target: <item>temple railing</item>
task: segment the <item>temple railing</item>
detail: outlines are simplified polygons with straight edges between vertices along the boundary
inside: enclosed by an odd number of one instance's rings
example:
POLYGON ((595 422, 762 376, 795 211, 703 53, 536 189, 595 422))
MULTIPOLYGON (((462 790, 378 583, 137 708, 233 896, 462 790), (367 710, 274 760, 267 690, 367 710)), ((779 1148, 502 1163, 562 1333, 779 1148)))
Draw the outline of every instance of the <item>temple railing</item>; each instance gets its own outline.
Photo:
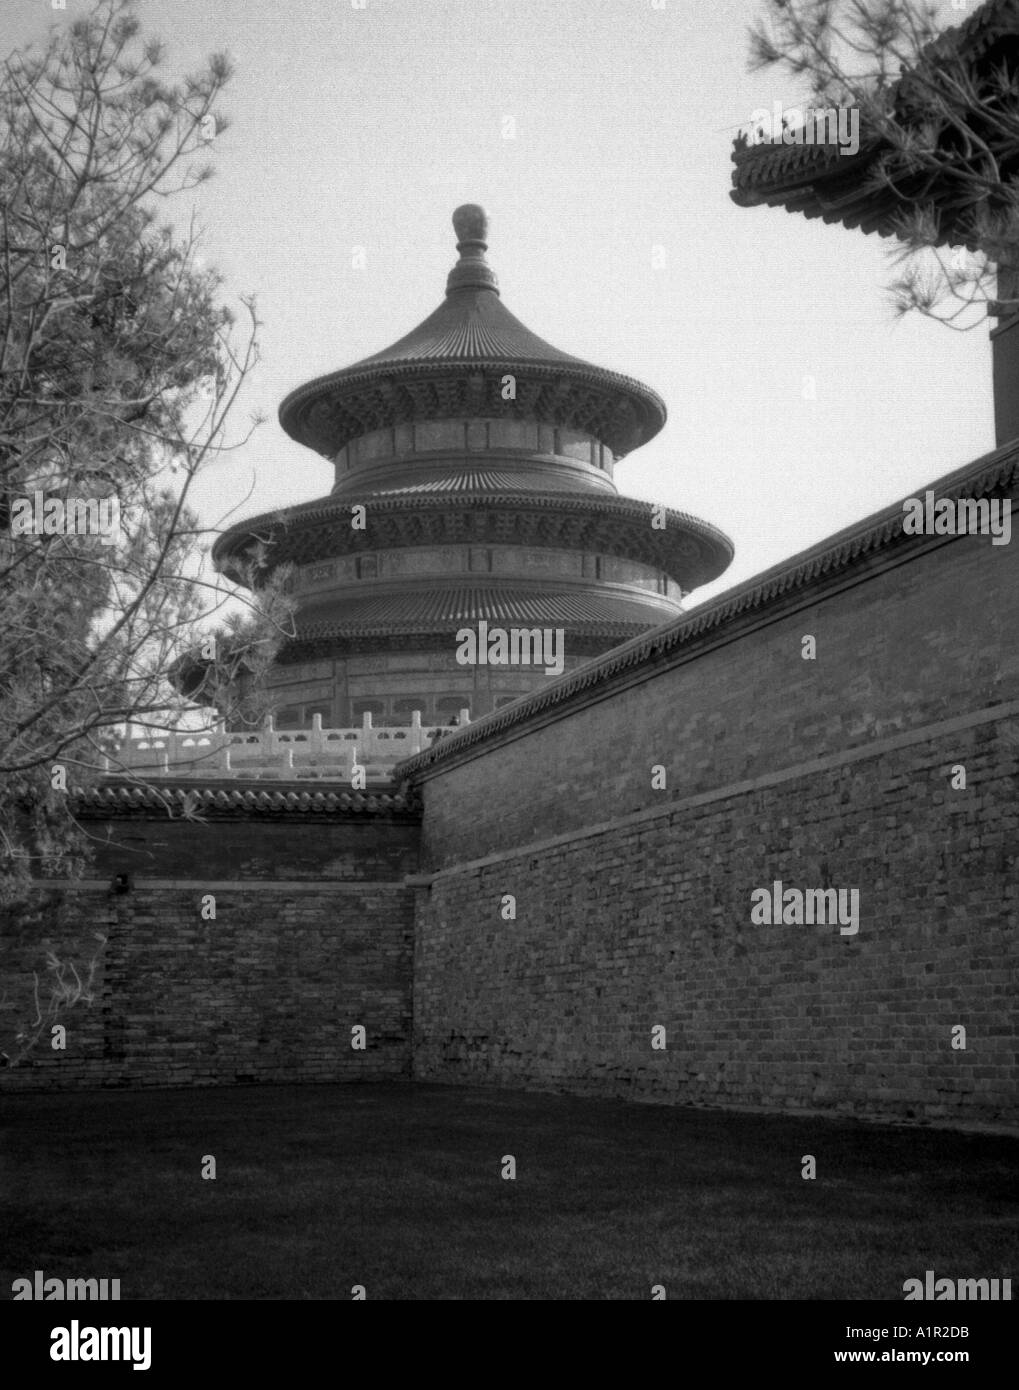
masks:
MULTIPOLYGON (((250 778, 261 780, 319 779, 352 782, 359 767, 368 778, 388 777, 396 763, 430 747, 436 736, 450 732, 450 726, 422 725, 419 711, 414 711, 409 726, 374 727, 371 714, 365 713, 360 727, 323 729, 320 715, 315 715, 310 729, 277 730, 271 716, 260 730, 227 731, 223 725, 200 731, 129 730, 118 751, 106 760, 105 771, 112 775, 124 770, 139 774, 195 779, 250 778)), ((463 708, 459 715, 459 725, 469 722, 469 711, 463 708)))

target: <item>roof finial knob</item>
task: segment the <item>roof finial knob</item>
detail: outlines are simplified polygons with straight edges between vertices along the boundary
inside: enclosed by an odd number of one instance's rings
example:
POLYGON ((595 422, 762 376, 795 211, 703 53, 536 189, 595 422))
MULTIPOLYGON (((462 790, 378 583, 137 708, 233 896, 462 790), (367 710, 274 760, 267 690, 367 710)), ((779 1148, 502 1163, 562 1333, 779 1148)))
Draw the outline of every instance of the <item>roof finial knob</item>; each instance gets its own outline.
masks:
POLYGON ((452 215, 452 220, 458 241, 458 249, 462 249, 465 244, 479 245, 482 250, 487 249, 488 219, 483 207, 475 204, 465 204, 457 208, 452 215))
POLYGON ((488 218, 483 208, 475 204, 464 204, 457 208, 452 215, 453 226, 457 235, 457 248, 460 253, 460 259, 449 275, 447 283, 447 294, 461 289, 488 289, 498 294, 498 280, 485 258, 487 248, 488 218))

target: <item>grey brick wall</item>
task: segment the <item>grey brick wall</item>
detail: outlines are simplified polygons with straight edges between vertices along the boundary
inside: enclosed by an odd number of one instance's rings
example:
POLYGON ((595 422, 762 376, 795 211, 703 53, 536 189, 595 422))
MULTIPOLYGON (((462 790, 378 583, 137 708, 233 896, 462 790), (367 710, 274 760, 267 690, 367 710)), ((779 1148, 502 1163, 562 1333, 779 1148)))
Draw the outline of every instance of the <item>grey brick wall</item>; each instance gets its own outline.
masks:
POLYGON ((918 554, 912 561, 884 568, 867 561, 834 580, 742 616, 692 642, 681 663, 656 673, 649 665, 640 684, 598 692, 605 697, 501 746, 486 746, 485 755, 425 783, 424 862, 436 868, 661 803, 662 797, 682 797, 765 775, 777 769, 874 745, 892 735, 1019 697, 1019 648, 1014 613, 1019 586, 1019 536, 1010 545, 994 546, 986 536, 965 536, 918 554), (658 763, 668 768, 668 790, 652 791, 650 769, 658 763), (801 659, 801 638, 808 633, 817 639, 817 660, 801 659))
POLYGON ((426 866, 437 874, 419 901, 415 964, 415 1074, 423 1079, 505 1084, 698 1103, 810 1107, 852 1113, 1019 1122, 1015 1026, 1019 828, 1019 655, 1013 609, 1019 586, 1019 548, 966 536, 893 567, 866 566, 801 607, 791 599, 728 626, 681 661, 593 703, 574 702, 550 724, 493 740, 473 761, 441 769, 423 783, 426 866), (787 887, 859 889, 860 931, 843 937, 836 926, 751 923, 751 892, 777 880, 787 887), (802 661, 800 638, 817 637, 817 661, 802 661), (667 789, 651 789, 653 764, 667 767, 667 789), (966 789, 951 789, 951 768, 965 766, 966 789), (666 1050, 651 1050, 655 1025, 666 1027, 666 1050), (516 898, 516 921, 500 914, 505 893, 516 898), (966 1027, 966 1050, 952 1047, 952 1028, 966 1027))
POLYGON ((1019 736, 1019 657, 1014 616, 1019 547, 968 536, 886 562, 876 558, 736 617, 665 660, 587 693, 546 723, 510 729, 458 766, 440 764, 424 782, 423 864, 431 886, 407 883, 419 868, 419 827, 410 819, 231 815, 203 826, 130 812, 94 827, 116 841, 99 855, 92 885, 41 895, 32 910, 5 914, 0 937, 4 1029, 23 1017, 46 948, 81 962, 94 930, 107 933, 92 1006, 69 1015, 66 1052, 52 1052, 45 1034, 29 1065, 0 1072, 0 1086, 163 1085, 342 1080, 410 1074, 429 1080, 502 1084, 705 1104, 809 1107, 837 1112, 1016 1123, 1019 1074, 1015 1054, 1019 736), (859 932, 843 936, 837 926, 752 923, 751 893, 778 880, 787 888, 859 890, 859 932), (112 895, 108 876, 127 866, 136 877, 132 893, 112 895), (216 893, 216 921, 201 920, 200 896, 216 893), (817 638, 817 661, 801 660, 803 635, 817 638), (350 1048, 353 1026, 367 1028, 367 1051, 350 1048), (666 767, 667 787, 652 788, 652 766, 666 767), (962 765, 966 788, 951 787, 952 768, 962 765), (665 1049, 652 1048, 653 1028, 665 1028, 665 1049), (957 1026, 966 1028, 966 1048, 952 1047, 957 1026), (505 894, 515 898, 515 918, 502 914, 505 894))
MULTIPOLYGON (((67 1028, 66 1050, 54 1052, 48 1027, 26 1063, 0 1071, 0 1087, 13 1088, 230 1084, 238 1082, 351 1081, 409 1075, 413 894, 402 878, 417 865, 417 827, 378 821, 361 824, 224 822, 200 827, 148 816, 110 823, 120 842, 151 850, 136 860, 165 877, 150 883, 142 873, 129 894, 113 895, 102 877, 72 889, 40 891, 34 905, 5 913, 0 928, 0 973, 9 997, 2 1019, 6 1049, 11 1051, 11 1028, 32 1016, 32 971, 42 974, 42 1002, 48 998, 45 951, 81 966, 96 950, 95 931, 109 937, 98 958, 93 1001, 59 1016, 67 1028), (216 920, 202 920, 201 901, 206 892, 215 895, 216 920), (366 1048, 351 1048, 354 1026, 366 1028, 366 1048)), ((103 874, 120 862, 120 849, 98 856, 103 874)))

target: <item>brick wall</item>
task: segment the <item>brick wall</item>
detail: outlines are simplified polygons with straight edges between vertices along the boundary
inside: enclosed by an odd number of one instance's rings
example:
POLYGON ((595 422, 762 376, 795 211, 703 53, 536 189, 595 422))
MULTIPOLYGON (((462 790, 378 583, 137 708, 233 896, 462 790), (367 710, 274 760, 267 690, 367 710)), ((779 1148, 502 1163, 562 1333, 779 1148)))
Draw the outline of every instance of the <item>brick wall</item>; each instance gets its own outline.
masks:
POLYGON ((356 820, 240 818, 199 825, 137 814, 89 826, 116 841, 100 851, 90 879, 73 889, 41 890, 32 906, 5 914, 0 935, 0 972, 8 994, 3 1046, 11 1052, 11 1025, 32 1018, 32 970, 41 972, 43 1002, 48 998, 44 951, 74 962, 79 971, 97 948, 96 931, 109 938, 98 957, 93 1002, 60 1016, 67 1029, 66 1050, 54 1051, 48 1026, 27 1063, 0 1071, 0 1085, 15 1088, 361 1080, 409 1074, 413 893, 401 880, 416 867, 418 827, 375 818, 356 820), (112 894, 108 877, 127 862, 135 879, 130 893, 112 894), (202 920, 202 898, 211 892, 215 899, 215 920, 202 920), (365 1050, 351 1048, 354 1026, 366 1028, 365 1050))
POLYGON ((92 1007, 74 1012, 63 1054, 42 1043, 29 1066, 0 1072, 3 1086, 151 1085, 334 1080, 409 1074, 435 1081, 482 1082, 712 1104, 792 1105, 852 1113, 1016 1122, 1015 1001, 1019 832, 1019 656, 1014 613, 1019 584, 1019 543, 994 547, 986 537, 905 540, 844 546, 837 561, 820 554, 759 586, 746 585, 675 626, 680 638, 653 637, 558 684, 565 693, 475 725, 405 768, 424 795, 422 878, 415 816, 224 813, 199 824, 129 810, 91 823, 104 844, 89 883, 41 898, 30 913, 8 914, 0 940, 0 976, 9 984, 0 1025, 23 1016, 42 949, 81 961, 93 930, 107 934, 92 1007), (752 894, 778 881, 787 889, 858 891, 860 928, 751 921, 752 894), (128 869, 135 879, 129 894, 111 893, 110 875, 128 869), (201 920, 200 897, 216 894, 216 921, 201 920), (354 1025, 367 1028, 367 1051, 350 1049, 354 1025), (817 640, 816 661, 802 660, 804 636, 817 640))
POLYGON ((91 819, 88 827, 95 840, 95 872, 101 877, 125 870, 139 877, 259 880, 398 880, 416 864, 420 831, 416 817, 413 821, 366 816, 359 820, 307 815, 284 816, 252 815, 192 821, 151 814, 91 819))
POLYGON ((793 1105, 856 1113, 1019 1121, 1014 1015, 1019 914, 1016 870, 1019 851, 1019 658, 1013 607, 1019 588, 1019 547, 968 536, 868 560, 721 624, 662 659, 599 682, 457 754, 452 747, 423 775, 425 867, 436 875, 419 897, 415 955, 415 1075, 427 1080, 495 1083, 716 1104, 793 1105), (843 936, 837 926, 751 923, 751 893, 777 880, 786 887, 859 889, 860 930, 843 936), (817 638, 817 661, 800 657, 805 633, 817 638), (653 765, 666 768, 667 787, 652 789, 653 765), (654 1026, 665 1026, 665 1051, 652 1050, 654 1026), (951 769, 965 767, 966 788, 952 789, 951 769), (516 919, 505 920, 504 894, 515 896, 516 919), (952 1045, 955 1025, 965 1026, 965 1049, 952 1045))
POLYGON ((710 630, 688 644, 675 664, 657 670, 653 661, 589 692, 593 700, 499 745, 485 743, 485 755, 443 773, 440 787, 427 782, 424 851, 428 863, 437 867, 655 804, 665 796, 679 797, 764 775, 773 769, 874 744, 888 736, 1019 696, 1019 658, 1013 596, 1019 592, 1019 535, 1007 546, 994 546, 983 536, 967 536, 922 550, 909 562, 872 561, 710 630), (805 634, 817 638, 817 660, 805 662, 800 654, 805 634), (651 789, 653 765, 667 767, 667 792, 651 789))
POLYGON ((434 881, 419 917, 415 970, 415 1071, 420 1079, 528 1086, 721 1104, 801 1105, 865 1113, 1019 1121, 1014 1023, 1017 910, 1015 870, 1019 825, 1015 796, 1016 752, 986 725, 952 737, 950 752, 935 739, 852 766, 809 775, 504 857, 492 864, 445 873, 434 881), (838 927, 750 924, 751 890, 779 879, 788 886, 859 887, 860 931, 843 937, 838 927), (972 797, 946 790, 946 757, 962 760, 978 788, 972 797), (952 1027, 966 1026, 966 1051, 952 1049, 952 1027), (652 1027, 665 1026, 666 1050, 652 1051, 652 1027), (501 917, 504 894, 516 897, 516 921, 501 917))

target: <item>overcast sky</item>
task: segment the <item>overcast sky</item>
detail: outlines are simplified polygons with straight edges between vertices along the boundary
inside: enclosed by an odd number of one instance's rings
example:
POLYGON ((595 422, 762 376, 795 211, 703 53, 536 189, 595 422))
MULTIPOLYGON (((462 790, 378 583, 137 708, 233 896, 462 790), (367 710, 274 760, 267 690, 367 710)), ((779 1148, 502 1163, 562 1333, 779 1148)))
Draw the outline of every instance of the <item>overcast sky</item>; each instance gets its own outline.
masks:
MULTIPOLYGON (((439 304, 456 254, 449 215, 460 202, 481 202, 490 216, 490 255, 506 305, 534 331, 566 351, 642 379, 664 396, 670 415, 664 431, 617 469, 619 491, 691 512, 731 534, 737 555, 725 577, 695 594, 696 602, 739 582, 994 447, 987 327, 962 335, 917 317, 895 323, 882 288, 890 275, 889 243, 773 209, 739 210, 730 200, 732 138, 755 108, 797 104, 805 93, 771 73, 748 75, 746 29, 759 11, 758 1, 630 0, 369 0, 359 9, 352 0, 142 0, 143 29, 168 41, 167 73, 190 71, 211 51, 229 50, 237 71, 222 105, 234 124, 213 143, 217 177, 176 209, 183 221, 193 205, 205 230, 204 256, 224 272, 228 296, 257 295, 263 356, 242 405, 270 416, 244 451, 217 465, 196 493, 204 523, 212 525, 253 490, 237 517, 313 499, 332 487, 329 463, 289 440, 275 421, 280 399, 308 378, 338 369, 397 340, 439 304), (816 379, 816 400, 805 399, 805 377, 816 379), (365 249, 365 267, 352 266, 355 247, 365 249)), ((5 49, 36 39, 90 7, 76 0, 54 12, 50 0, 1 0, 5 49)), ((942 0, 946 26, 964 17, 942 0)))

